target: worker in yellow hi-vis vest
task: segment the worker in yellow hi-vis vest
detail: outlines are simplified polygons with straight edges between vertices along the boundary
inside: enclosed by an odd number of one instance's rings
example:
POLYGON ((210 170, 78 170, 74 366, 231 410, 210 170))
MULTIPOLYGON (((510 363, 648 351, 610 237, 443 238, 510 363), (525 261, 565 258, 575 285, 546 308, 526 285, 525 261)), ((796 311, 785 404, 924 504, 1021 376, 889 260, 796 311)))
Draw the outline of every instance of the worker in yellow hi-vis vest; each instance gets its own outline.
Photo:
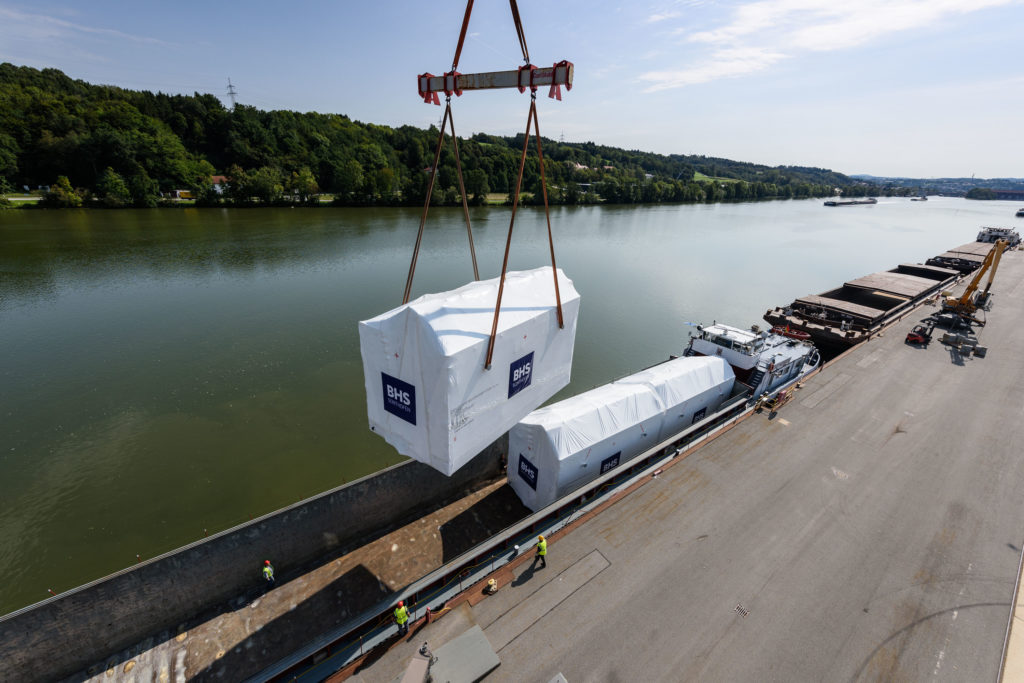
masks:
POLYGON ((537 550, 533 564, 535 566, 539 559, 542 568, 546 567, 547 541, 543 535, 539 535, 537 544, 536 546, 537 550))
POLYGON ((262 572, 265 582, 266 589, 269 590, 273 588, 275 584, 274 569, 269 560, 265 560, 262 572))
POLYGON ((405 635, 408 631, 408 621, 410 617, 409 611, 404 605, 404 601, 399 601, 394 613, 394 619, 398 627, 398 635, 401 636, 405 635))

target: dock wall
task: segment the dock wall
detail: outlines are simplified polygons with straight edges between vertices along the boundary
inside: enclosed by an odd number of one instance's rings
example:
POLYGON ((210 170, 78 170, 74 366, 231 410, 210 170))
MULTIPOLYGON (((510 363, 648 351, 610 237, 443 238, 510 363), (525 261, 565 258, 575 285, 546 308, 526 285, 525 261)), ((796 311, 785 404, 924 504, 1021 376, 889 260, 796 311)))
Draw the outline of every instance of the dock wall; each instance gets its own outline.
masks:
POLYGON ((449 478, 421 463, 409 461, 311 498, 0 618, 0 681, 54 680, 77 673, 115 653, 182 623, 261 586, 263 559, 272 560, 279 580, 307 564, 383 533, 465 494, 502 475, 502 455, 508 451, 505 436, 449 478))

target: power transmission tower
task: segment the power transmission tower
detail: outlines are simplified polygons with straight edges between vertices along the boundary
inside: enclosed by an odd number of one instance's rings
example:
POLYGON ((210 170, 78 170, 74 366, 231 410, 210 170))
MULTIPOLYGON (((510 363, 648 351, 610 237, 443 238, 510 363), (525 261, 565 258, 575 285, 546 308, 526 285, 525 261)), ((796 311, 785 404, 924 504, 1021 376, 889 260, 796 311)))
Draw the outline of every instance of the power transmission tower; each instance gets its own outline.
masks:
POLYGON ((232 103, 232 109, 236 108, 236 98, 237 92, 231 82, 229 76, 228 81, 227 94, 230 98, 232 103))

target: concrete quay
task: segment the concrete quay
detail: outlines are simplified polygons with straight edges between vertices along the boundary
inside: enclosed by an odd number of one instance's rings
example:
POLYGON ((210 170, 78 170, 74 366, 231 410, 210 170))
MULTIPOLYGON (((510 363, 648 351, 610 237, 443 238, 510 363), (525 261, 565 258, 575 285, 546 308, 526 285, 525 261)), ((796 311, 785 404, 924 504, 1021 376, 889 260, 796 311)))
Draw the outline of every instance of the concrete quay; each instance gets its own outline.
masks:
POLYGON ((967 355, 940 343, 941 328, 925 349, 903 343, 908 330, 935 309, 926 305, 872 340, 852 349, 809 380, 776 415, 756 415, 671 466, 610 507, 550 542, 547 568, 534 569, 527 560, 498 573, 500 591, 485 598, 477 585, 436 622, 422 626, 380 656, 331 677, 369 682, 396 680, 422 641, 437 648, 477 624, 502 662, 487 681, 551 681, 560 673, 569 681, 641 680, 656 681, 919 681, 923 680, 996 681, 1003 677, 1005 641, 1007 681, 1024 671, 1024 612, 1012 619, 1024 539, 1024 261, 1020 251, 1003 255, 985 328, 974 328, 987 356, 967 355))

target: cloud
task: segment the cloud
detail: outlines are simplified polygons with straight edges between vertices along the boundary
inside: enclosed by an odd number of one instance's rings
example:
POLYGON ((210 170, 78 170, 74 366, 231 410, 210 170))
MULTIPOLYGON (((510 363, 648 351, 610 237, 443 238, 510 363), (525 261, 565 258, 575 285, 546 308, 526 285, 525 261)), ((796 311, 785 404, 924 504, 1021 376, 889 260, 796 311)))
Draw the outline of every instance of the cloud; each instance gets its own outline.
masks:
POLYGON ((76 33, 127 40, 138 43, 162 45, 170 45, 170 43, 150 37, 129 34, 112 29, 91 27, 75 22, 68 21, 51 16, 26 13, 6 8, 0 6, 0 23, 4 26, 3 33, 22 38, 31 38, 35 40, 64 39, 76 33))
POLYGON ((681 28, 672 32, 699 51, 703 47, 707 52, 696 57, 694 64, 675 69, 649 72, 641 75, 641 80, 651 82, 646 92, 675 88, 755 73, 802 52, 817 52, 852 49, 893 33, 923 29, 958 16, 994 7, 1015 4, 1020 0, 860 0, 854 3, 831 0, 757 0, 736 7, 720 25, 697 31, 681 28))
POLYGON ((685 69, 665 71, 653 71, 642 74, 639 79, 653 82, 644 92, 652 92, 706 83, 724 78, 743 76, 763 70, 786 58, 786 54, 759 48, 718 49, 711 58, 685 69))
POLYGON ((678 11, 666 11, 668 12, 656 13, 648 16, 644 23, 655 23, 678 17, 682 14, 678 11))

